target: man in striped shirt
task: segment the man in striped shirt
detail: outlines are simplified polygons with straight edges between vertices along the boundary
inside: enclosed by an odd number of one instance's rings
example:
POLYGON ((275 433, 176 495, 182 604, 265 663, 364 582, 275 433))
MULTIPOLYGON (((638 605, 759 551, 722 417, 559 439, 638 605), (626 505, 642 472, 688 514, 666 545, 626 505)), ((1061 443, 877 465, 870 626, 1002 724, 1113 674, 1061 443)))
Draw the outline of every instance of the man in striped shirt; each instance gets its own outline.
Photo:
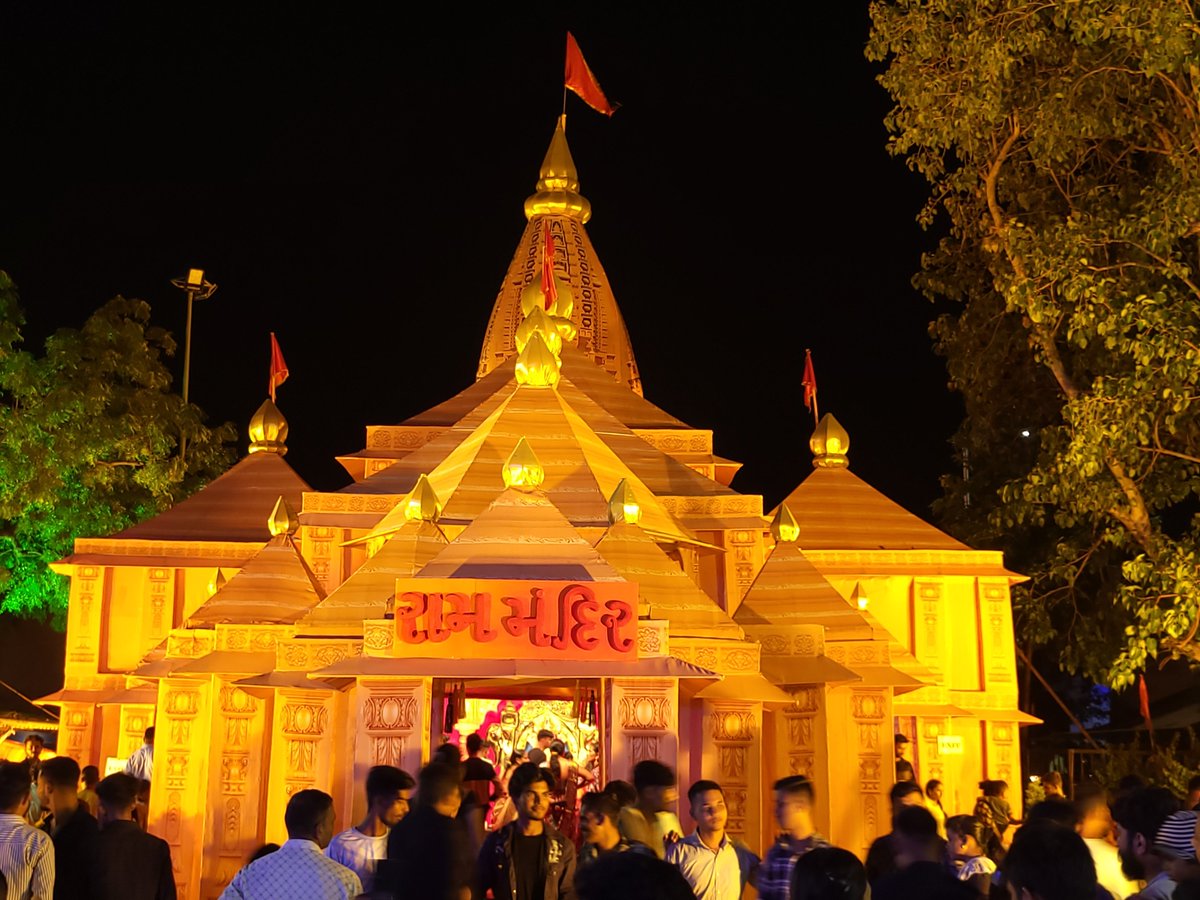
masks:
POLYGON ((31 784, 29 767, 24 763, 0 763, 0 870, 8 884, 7 900, 52 900, 54 884, 55 867, 53 846, 49 835, 29 825, 25 819, 31 799, 31 784))

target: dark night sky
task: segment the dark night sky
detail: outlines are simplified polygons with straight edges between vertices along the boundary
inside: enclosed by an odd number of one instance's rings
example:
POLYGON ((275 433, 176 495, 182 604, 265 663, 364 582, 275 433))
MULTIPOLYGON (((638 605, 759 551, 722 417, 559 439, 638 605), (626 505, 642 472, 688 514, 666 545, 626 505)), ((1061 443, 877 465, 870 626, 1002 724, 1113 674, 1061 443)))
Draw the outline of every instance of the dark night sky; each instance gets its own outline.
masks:
POLYGON ((168 11, 51 13, 38 7, 6 14, 5 181, 0 201, 0 262, 20 287, 32 341, 81 319, 115 293, 144 298, 182 343, 185 303, 168 279, 198 265, 220 286, 214 298, 195 308, 191 397, 216 420, 244 425, 265 394, 269 330, 277 331, 292 374, 278 399, 291 424, 289 461, 316 487, 334 490, 348 480, 332 456, 362 447, 365 425, 399 422, 471 383, 486 321, 524 223, 522 212, 559 110, 564 30, 571 28, 619 113, 609 121, 570 97, 568 135, 594 217, 588 228, 628 324, 648 398, 694 426, 715 429, 717 452, 747 464, 734 485, 775 503, 809 471, 809 419, 799 399, 803 347, 813 348, 821 400, 850 430, 854 470, 908 507, 926 513, 950 460, 946 443, 959 411, 925 331, 934 309, 909 286, 925 237, 914 223, 924 186, 884 150, 887 101, 861 51, 869 28, 864 3, 834 3, 798 12, 762 4, 717 13, 646 8, 636 18, 569 4, 485 21, 450 6, 421 20, 360 10, 200 12, 189 22, 168 11))

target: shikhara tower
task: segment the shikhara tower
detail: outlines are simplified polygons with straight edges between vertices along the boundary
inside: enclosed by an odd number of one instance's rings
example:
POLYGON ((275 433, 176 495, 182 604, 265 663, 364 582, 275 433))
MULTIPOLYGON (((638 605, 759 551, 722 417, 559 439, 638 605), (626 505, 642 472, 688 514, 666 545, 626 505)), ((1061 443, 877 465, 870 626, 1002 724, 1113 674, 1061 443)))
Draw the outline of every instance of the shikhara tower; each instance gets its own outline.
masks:
POLYGON ((171 844, 182 898, 214 898, 255 846, 284 837, 282 813, 291 792, 313 786, 334 794, 342 824, 363 814, 362 780, 369 766, 387 762, 415 772, 442 736, 472 730, 516 747, 541 722, 550 722, 572 742, 596 742, 601 778, 627 778, 634 762, 652 756, 676 765, 682 787, 703 776, 725 785, 733 831, 761 850, 773 832, 768 787, 780 776, 804 771, 818 784, 818 828, 835 843, 862 851, 887 825, 895 730, 911 736, 918 774, 946 782, 948 805, 965 809, 980 778, 1019 778, 1017 694, 1009 590, 1016 579, 996 552, 972 550, 912 515, 851 474, 848 435, 829 414, 809 442, 815 468, 804 478, 796 449, 798 488, 767 516, 760 498, 729 487, 739 464, 714 454, 712 431, 689 426, 645 399, 628 333, 585 226, 590 217, 560 119, 525 211, 529 221, 494 304, 474 386, 399 424, 367 427, 365 448, 340 458, 354 483, 333 492, 314 491, 286 464, 287 420, 269 400, 252 419, 250 454, 205 489, 162 515, 110 537, 82 539, 56 569, 71 577, 64 689, 43 700, 62 706, 59 749, 85 764, 128 755, 149 723, 158 724, 150 827, 171 844), (555 239, 556 301, 547 304, 540 257, 546 225, 555 239))

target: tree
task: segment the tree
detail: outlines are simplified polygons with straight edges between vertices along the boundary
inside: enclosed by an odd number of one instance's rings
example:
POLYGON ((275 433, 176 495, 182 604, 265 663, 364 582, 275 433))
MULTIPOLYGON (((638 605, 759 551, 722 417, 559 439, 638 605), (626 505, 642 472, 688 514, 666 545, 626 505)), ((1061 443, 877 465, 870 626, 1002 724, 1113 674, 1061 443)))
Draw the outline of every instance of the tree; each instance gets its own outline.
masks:
POLYGON ((1055 641, 1065 667, 1125 687, 1154 657, 1200 659, 1200 405, 1200 31, 1195 4, 1178 0, 901 0, 872 4, 868 57, 886 64, 879 79, 896 104, 888 116, 889 149, 927 179, 931 192, 919 219, 923 225, 944 224, 947 232, 915 280, 927 294, 960 303, 931 328, 968 415, 954 442, 972 460, 972 479, 947 479, 947 512, 969 485, 972 507, 955 515, 960 530, 989 537, 1016 555, 1033 580, 1017 604, 1022 637, 1034 644, 1055 641))
POLYGON ((25 322, 12 281, 0 270, 0 612, 51 617, 61 628, 67 604, 66 579, 50 571, 47 564, 70 553, 76 536, 101 536, 114 533, 166 508, 196 490, 230 464, 235 433, 229 424, 213 429, 204 426, 202 412, 171 391, 171 376, 162 358, 173 354, 176 344, 168 333, 150 324, 150 308, 145 302, 117 297, 92 314, 80 329, 61 329, 46 341, 44 354, 38 357, 21 349, 21 329, 25 322), (186 462, 179 457, 179 437, 187 431, 186 462))

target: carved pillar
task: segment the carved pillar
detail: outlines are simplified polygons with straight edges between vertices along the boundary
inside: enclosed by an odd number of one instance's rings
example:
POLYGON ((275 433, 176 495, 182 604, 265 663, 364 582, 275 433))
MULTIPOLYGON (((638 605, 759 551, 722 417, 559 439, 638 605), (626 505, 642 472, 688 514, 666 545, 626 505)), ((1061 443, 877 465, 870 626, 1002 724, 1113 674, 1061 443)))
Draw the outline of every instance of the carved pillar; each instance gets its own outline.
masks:
POLYGON ((951 734, 950 719, 941 717, 917 716, 915 720, 916 725, 913 740, 919 744, 917 772, 922 785, 933 779, 944 781, 946 777, 945 761, 939 750, 938 738, 943 735, 951 734))
POLYGON ((945 644, 945 625, 943 613, 943 583, 940 579, 914 578, 912 584, 913 651, 917 658, 937 675, 939 683, 943 681, 944 663, 943 655, 945 644))
POLYGON ((181 900, 198 900, 201 877, 201 861, 206 821, 208 772, 210 756, 210 707, 212 679, 167 678, 160 681, 156 719, 155 758, 150 807, 150 831, 166 840, 170 847, 178 895, 181 900))
MULTIPOLYGON (((705 714, 711 746, 706 748, 705 770, 707 775, 722 784, 728 809, 727 831, 740 837, 749 836, 751 843, 757 845, 760 841, 759 833, 762 819, 761 767, 762 704, 750 701, 721 700, 705 702, 705 714)), ((681 793, 688 787, 681 784, 681 793)))
POLYGON ((127 758, 144 744, 145 729, 154 724, 155 707, 147 704, 121 704, 120 709, 119 741, 116 751, 116 755, 123 758, 127 758))
POLYGON ((365 813, 366 799, 362 790, 368 770, 374 765, 391 765, 403 769, 415 778, 422 763, 429 756, 431 679, 409 678, 367 679, 359 679, 351 700, 354 710, 352 769, 347 786, 348 801, 347 808, 348 821, 359 821, 365 813))
POLYGON ((253 850, 264 842, 263 790, 267 772, 266 726, 270 702, 260 700, 229 684, 221 683, 217 689, 210 744, 214 763, 210 768, 207 796, 210 813, 210 826, 206 833, 204 858, 205 866, 201 890, 202 900, 215 900, 253 850))
POLYGON ((309 564, 314 574, 327 592, 341 582, 340 550, 337 545, 337 528, 321 526, 305 526, 301 533, 301 545, 302 555, 309 564))
POLYGON ((743 597, 752 584, 764 561, 763 533, 761 529, 739 529, 724 531, 725 561, 725 577, 724 582, 726 590, 725 605, 727 612, 732 616, 736 611, 743 597))
POLYGON ((67 621, 65 672, 68 678, 73 675, 95 675, 98 670, 98 655, 103 614, 103 600, 110 577, 111 569, 81 565, 75 568, 71 579, 67 621))
POLYGON ((144 619, 142 625, 142 643, 147 649, 160 643, 174 626, 175 588, 175 570, 171 568, 152 567, 147 570, 146 595, 147 602, 144 611, 144 619))
POLYGON ((678 684, 676 680, 626 679, 615 678, 611 680, 609 716, 610 726, 607 734, 609 778, 630 779, 634 765, 643 759, 658 759, 676 768, 678 761, 678 684))
POLYGON ((989 693, 1011 695, 1013 709, 1016 705, 1015 653, 1009 589, 1007 580, 1000 578, 979 578, 977 587, 979 608, 984 681, 982 688, 989 693))
POLYGON ((337 722, 334 694, 304 690, 278 689, 274 703, 270 764, 267 794, 266 840, 281 843, 286 839, 283 815, 289 798, 297 791, 310 788, 331 791, 333 781, 333 737, 331 733, 331 722, 337 722))
POLYGON ((832 799, 830 829, 826 836, 836 844, 864 856, 874 838, 890 830, 890 812, 887 795, 894 781, 892 729, 891 688, 846 685, 827 689, 826 695, 829 748, 829 791, 832 799))
POLYGON ((60 721, 58 753, 84 762, 85 766, 90 761, 100 759, 94 748, 94 716, 96 708, 93 704, 73 703, 62 703, 60 713, 60 721))
POLYGON ((1003 780, 1010 785, 1008 799, 1013 808, 1015 817, 1020 817, 1023 794, 1023 788, 1017 751, 1017 743, 1019 728, 1016 723, 999 721, 984 721, 985 750, 984 754, 985 778, 1003 780))

